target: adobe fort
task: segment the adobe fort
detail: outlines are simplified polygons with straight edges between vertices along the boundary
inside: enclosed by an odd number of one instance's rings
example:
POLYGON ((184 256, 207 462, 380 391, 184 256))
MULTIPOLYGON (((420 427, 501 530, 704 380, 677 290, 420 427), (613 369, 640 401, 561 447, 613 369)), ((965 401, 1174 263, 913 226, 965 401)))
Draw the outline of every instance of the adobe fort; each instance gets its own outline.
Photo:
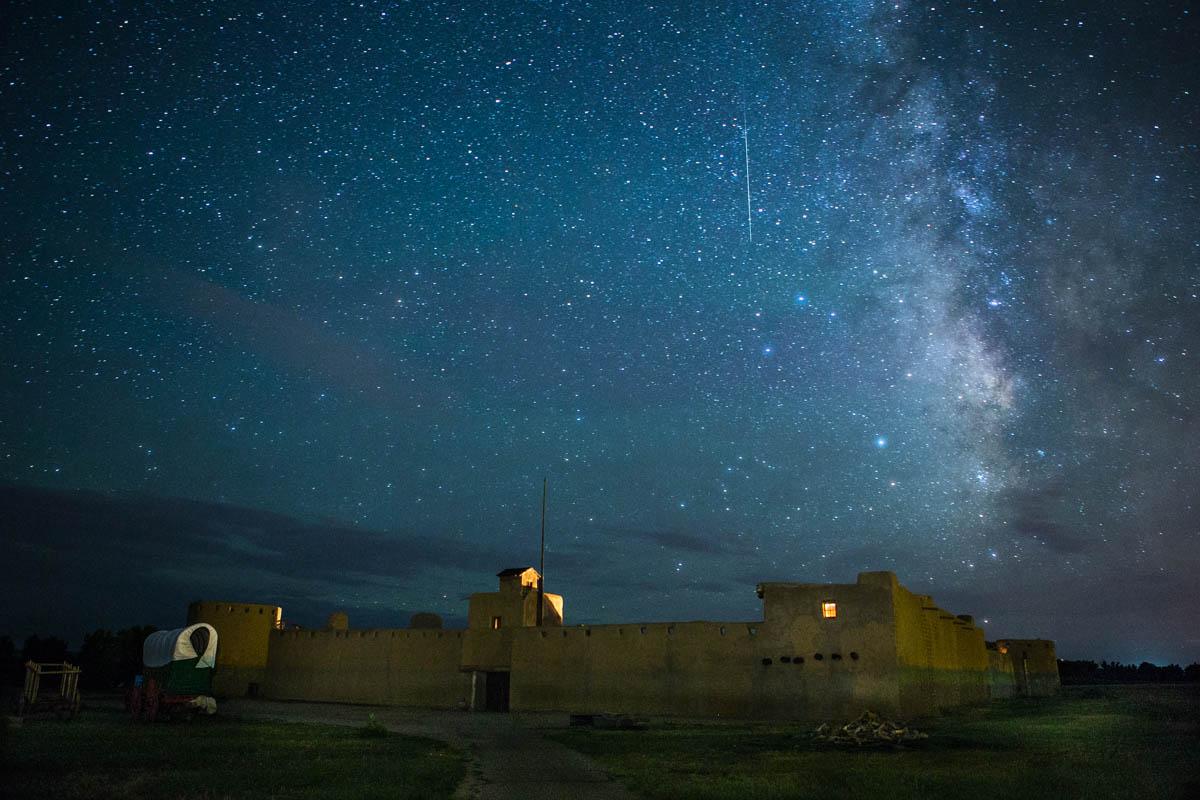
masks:
POLYGON ((889 572, 863 572, 850 584, 763 583, 756 589, 763 602, 762 620, 743 622, 678 622, 564 626, 563 597, 539 592, 537 569, 517 568, 499 572, 499 591, 470 595, 466 630, 443 630, 438 615, 417 613, 408 629, 350 630, 345 613, 333 613, 325 630, 283 629, 280 606, 201 601, 190 604, 187 621, 213 624, 220 637, 214 685, 219 695, 441 708, 748 718, 846 718, 868 708, 888 715, 915 716, 958 705, 1017 695, 1052 695, 1060 685, 1053 641, 1013 638, 988 643, 970 615, 953 615, 937 607, 929 596, 911 593, 889 572))

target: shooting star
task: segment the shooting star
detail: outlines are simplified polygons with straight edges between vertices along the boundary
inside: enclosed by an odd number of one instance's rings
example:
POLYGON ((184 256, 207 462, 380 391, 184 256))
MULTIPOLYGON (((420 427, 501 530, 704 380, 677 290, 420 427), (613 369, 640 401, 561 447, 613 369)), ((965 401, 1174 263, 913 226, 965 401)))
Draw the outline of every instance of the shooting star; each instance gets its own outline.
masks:
POLYGON ((753 232, 751 206, 750 171, 750 166, 748 140, 748 126, 745 124, 746 120, 746 112, 743 108, 743 114, 742 121, 745 163, 746 189, 746 198, 747 220, 749 237, 749 241, 752 245, 753 239, 753 232))

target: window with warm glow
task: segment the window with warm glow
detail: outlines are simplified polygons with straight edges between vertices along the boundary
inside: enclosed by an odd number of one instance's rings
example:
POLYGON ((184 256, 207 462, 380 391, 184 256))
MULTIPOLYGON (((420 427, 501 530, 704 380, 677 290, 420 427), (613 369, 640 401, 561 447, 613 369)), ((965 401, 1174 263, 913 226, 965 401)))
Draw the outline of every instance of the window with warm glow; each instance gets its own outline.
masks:
POLYGON ((492 629, 497 630, 501 628, 502 624, 502 620, 501 616, 494 616, 492 619, 492 629))
POLYGON ((836 602, 830 601, 826 601, 822 603, 822 616, 827 619, 836 618, 837 614, 837 606, 836 602))

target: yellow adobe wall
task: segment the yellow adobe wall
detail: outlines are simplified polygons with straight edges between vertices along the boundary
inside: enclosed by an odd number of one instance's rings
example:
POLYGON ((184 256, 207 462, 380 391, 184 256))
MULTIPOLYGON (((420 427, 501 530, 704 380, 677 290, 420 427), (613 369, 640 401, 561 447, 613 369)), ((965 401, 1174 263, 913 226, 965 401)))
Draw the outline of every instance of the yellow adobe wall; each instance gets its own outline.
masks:
MULTIPOLYGON (((511 669, 514 631, 536 625, 537 603, 537 591, 533 586, 502 582, 500 592, 474 593, 469 597, 468 616, 468 629, 465 636, 460 666, 466 670, 505 671, 511 669), (501 625, 499 629, 492 628, 495 617, 500 617, 501 625)), ((545 593, 543 609, 543 627, 561 628, 563 617, 563 599, 560 595, 545 593)))
POLYGON ((203 622, 212 625, 217 631, 218 641, 216 667, 213 679, 214 694, 219 697, 240 697, 262 687, 265 679, 271 634, 281 623, 282 609, 272 605, 210 601, 195 601, 188 606, 188 625, 203 622))
MULTIPOLYGON (((468 609, 468 629, 479 630, 491 630, 494 617, 501 617, 501 629, 536 626, 537 592, 535 588, 523 587, 516 589, 470 594, 468 609)), ((543 626, 560 626, 563 622, 563 599, 561 595, 544 593, 543 626)))
POLYGON ((1017 693, 1024 696, 1051 696, 1057 693, 1060 687, 1060 678, 1057 665, 1055 646, 1053 641, 1040 639, 1003 639, 996 642, 998 648, 1007 650, 1007 654, 1011 662, 1017 693))
POLYGON ((746 706, 752 696, 755 652, 752 630, 759 630, 761 624, 691 622, 520 629, 514 633, 509 706, 515 711, 554 710, 583 713, 601 712, 693 716, 750 716, 746 706))
POLYGON ((1007 653, 1002 653, 990 646, 987 650, 989 665, 989 686, 991 699, 1005 699, 1013 697, 1016 692, 1012 661, 1007 653))
POLYGON ((929 596, 916 594, 899 585, 895 601, 897 666, 901 713, 905 715, 923 714, 958 705, 985 701, 990 697, 989 664, 983 633, 969 618, 961 619, 937 607, 929 596))
POLYGON ((866 708, 889 714, 896 713, 899 702, 895 680, 896 658, 893 599, 898 583, 891 572, 860 573, 854 584, 765 584, 759 587, 764 603, 763 646, 773 651, 773 666, 780 663, 780 656, 788 652, 805 659, 801 667, 808 677, 808 685, 793 685, 777 670, 768 669, 760 683, 765 703, 774 695, 785 697, 788 710, 783 716, 838 718, 857 714, 866 708), (821 610, 826 602, 836 603, 836 616, 826 618, 821 610))
POLYGON ((470 675, 458 670, 464 631, 458 630, 389 630, 278 631, 272 634, 265 692, 272 699, 302 700, 442 708, 465 708, 470 696, 470 675))
POLYGON ((890 594, 896 578, 889 573, 864 573, 855 585, 764 584, 760 588, 764 601, 764 622, 695 622, 586 626, 550 630, 526 629, 513 634, 511 700, 513 710, 562 710, 583 713, 605 712, 685 716, 808 718, 838 718, 870 708, 892 714, 899 703, 894 679, 895 653, 890 594), (831 600, 838 604, 838 616, 830 620, 821 616, 821 603, 831 600))

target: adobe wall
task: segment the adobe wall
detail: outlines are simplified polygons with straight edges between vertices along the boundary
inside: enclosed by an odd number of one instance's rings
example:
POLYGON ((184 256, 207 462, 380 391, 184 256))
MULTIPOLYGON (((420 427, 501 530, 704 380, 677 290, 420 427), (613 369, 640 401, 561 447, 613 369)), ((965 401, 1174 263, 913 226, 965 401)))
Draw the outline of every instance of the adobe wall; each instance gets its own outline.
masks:
POLYGON ((895 601, 897 673, 901 715, 910 716, 930 713, 953 706, 987 701, 990 697, 989 663, 982 630, 974 625, 970 617, 957 617, 934 605, 930 597, 913 593, 897 584, 895 601))
POLYGON ((996 641, 998 648, 1006 649, 1008 657, 1011 661, 1017 694, 1024 696, 1039 697, 1051 696, 1059 692, 1060 682, 1054 641, 1038 639, 1005 639, 996 641))
POLYGON ((1008 654, 999 652, 992 644, 988 644, 987 651, 989 666, 989 679, 990 695, 992 699, 1007 699, 1016 695, 1016 687, 1012 661, 1008 654))
POLYGON ((559 710, 577 713, 619 713, 692 716, 747 716, 746 706, 751 700, 756 652, 751 631, 760 624, 692 622, 521 629, 515 633, 509 702, 513 711, 559 710))
POLYGON ((377 630, 316 631, 310 630, 276 631, 271 635, 269 657, 264 694, 273 699, 301 700, 444 708, 465 708, 470 698, 470 675, 458 669, 463 643, 463 630, 377 630))
POLYGON ((218 697, 240 697, 259 691, 265 682, 271 633, 280 625, 282 611, 280 607, 271 605, 206 601, 197 601, 189 604, 187 616, 188 624, 209 623, 217 631, 218 641, 216 667, 213 677, 213 693, 218 697))
POLYGON ((579 713, 603 712, 702 717, 820 719, 857 715, 864 707, 894 713, 898 700, 894 678, 895 654, 889 594, 894 577, 886 573, 860 576, 860 583, 843 585, 764 584, 760 587, 764 600, 764 622, 689 622, 569 627, 555 630, 531 629, 517 631, 513 638, 511 700, 513 710, 563 710, 579 713), (820 603, 831 600, 838 604, 837 618, 822 618, 820 603))
POLYGON ((759 705, 771 705, 778 696, 787 700, 780 716, 842 719, 868 708, 886 714, 897 714, 899 701, 895 677, 896 663, 893 598, 898 582, 891 572, 860 573, 854 584, 764 584, 758 587, 764 602, 763 637, 759 643, 773 660, 761 682, 759 705), (778 675, 782 658, 790 653, 794 668, 796 658, 804 658, 799 668, 805 671, 806 683, 798 685, 778 675), (823 617, 823 603, 835 602, 836 616, 823 617))
MULTIPOLYGON (((537 593, 535 588, 502 584, 501 592, 474 593, 469 597, 468 616, 468 628, 464 636, 461 663, 462 669, 487 671, 507 671, 511 669, 514 632, 536 625, 537 607, 537 593), (501 621, 501 627, 494 630, 492 621, 498 617, 501 621)), ((563 598, 559 595, 546 593, 543 598, 543 627, 557 627, 562 626, 563 598)))

